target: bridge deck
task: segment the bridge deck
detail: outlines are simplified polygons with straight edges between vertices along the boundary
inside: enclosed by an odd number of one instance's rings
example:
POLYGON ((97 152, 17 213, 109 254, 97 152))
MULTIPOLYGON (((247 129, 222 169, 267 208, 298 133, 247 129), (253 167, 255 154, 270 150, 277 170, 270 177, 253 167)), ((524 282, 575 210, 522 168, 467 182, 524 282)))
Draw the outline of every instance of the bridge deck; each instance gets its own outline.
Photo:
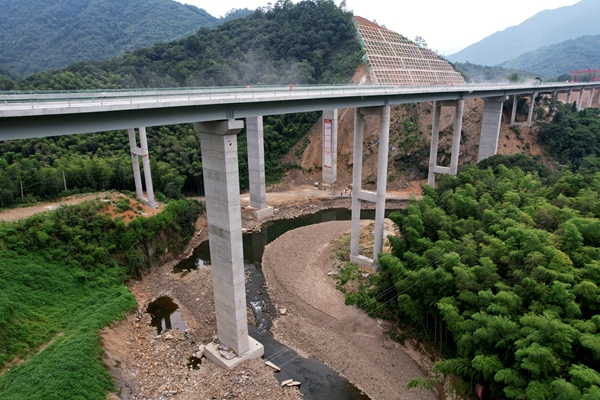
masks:
POLYGON ((583 90, 600 85, 600 83, 545 83, 541 84, 493 85, 371 86, 342 85, 336 86, 303 86, 228 88, 198 88, 98 91, 52 92, 0 92, 0 140, 60 135, 125 129, 137 126, 154 126, 300 112, 328 109, 377 106, 432 101, 456 100, 468 98, 492 97, 574 90, 583 90))

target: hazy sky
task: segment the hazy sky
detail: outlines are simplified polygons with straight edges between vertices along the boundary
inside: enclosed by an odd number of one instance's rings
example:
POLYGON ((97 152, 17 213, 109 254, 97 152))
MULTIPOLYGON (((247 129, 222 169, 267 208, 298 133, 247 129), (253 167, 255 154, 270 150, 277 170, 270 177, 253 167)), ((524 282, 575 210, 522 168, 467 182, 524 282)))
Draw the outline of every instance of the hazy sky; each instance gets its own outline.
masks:
MULTIPOLYGON (((496 32, 518 24, 545 9, 552 9, 577 3, 580 0, 505 0, 499 1, 479 0, 346 0, 346 7, 357 15, 372 20, 411 39, 418 35, 426 39, 430 48, 447 56, 496 32)), ((233 8, 244 8, 255 9, 266 5, 269 0, 222 0, 218 1, 198 0, 176 0, 182 3, 191 4, 204 9, 213 16, 220 17, 233 8)), ((335 0, 336 4, 340 4, 341 0, 335 0)))

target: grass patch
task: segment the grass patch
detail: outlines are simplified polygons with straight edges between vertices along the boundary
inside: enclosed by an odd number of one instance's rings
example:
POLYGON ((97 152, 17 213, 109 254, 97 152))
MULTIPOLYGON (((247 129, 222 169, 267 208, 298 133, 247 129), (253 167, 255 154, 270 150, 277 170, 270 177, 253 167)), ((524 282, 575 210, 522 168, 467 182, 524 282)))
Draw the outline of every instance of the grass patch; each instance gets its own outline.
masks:
POLYGON ((184 201, 171 201, 160 214, 148 218, 139 218, 127 225, 122 221, 115 221, 97 212, 103 205, 98 202, 88 202, 75 206, 63 207, 54 212, 40 214, 16 223, 0 223, 0 372, 0 399, 105 399, 108 392, 114 390, 112 379, 102 362, 103 351, 100 345, 99 330, 136 308, 135 299, 123 282, 133 274, 137 274, 157 260, 158 254, 148 254, 148 248, 155 247, 177 249, 188 241, 201 208, 197 203, 184 201))

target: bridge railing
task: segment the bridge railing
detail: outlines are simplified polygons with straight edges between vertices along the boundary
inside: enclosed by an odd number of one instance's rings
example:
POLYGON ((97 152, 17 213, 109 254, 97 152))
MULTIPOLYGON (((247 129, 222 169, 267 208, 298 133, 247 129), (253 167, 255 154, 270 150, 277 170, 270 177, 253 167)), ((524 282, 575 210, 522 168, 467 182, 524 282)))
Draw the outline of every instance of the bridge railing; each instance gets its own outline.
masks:
POLYGON ((44 91, 0 92, 0 108, 4 106, 28 106, 37 108, 45 104, 64 103, 68 107, 85 103, 94 103, 102 105, 117 102, 121 103, 126 102, 133 103, 179 101, 206 101, 239 99, 292 98, 296 99, 321 97, 368 96, 446 92, 474 92, 505 89, 510 90, 524 89, 532 92, 537 91, 552 90, 565 91, 571 89, 577 90, 600 86, 600 83, 543 83, 538 85, 526 84, 516 84, 506 85, 492 84, 460 85, 397 86, 361 85, 300 85, 278 86, 214 87, 187 88, 143 89, 99 90, 85 91, 44 91))

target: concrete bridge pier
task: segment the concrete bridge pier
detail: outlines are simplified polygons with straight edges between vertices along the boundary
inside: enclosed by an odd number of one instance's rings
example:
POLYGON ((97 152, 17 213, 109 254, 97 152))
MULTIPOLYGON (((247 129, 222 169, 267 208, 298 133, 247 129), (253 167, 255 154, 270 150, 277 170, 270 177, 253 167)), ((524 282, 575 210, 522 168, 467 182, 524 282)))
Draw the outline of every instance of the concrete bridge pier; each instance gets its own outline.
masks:
POLYGON ((518 100, 518 95, 514 95, 513 101, 513 105, 512 109, 510 125, 511 123, 511 125, 515 124, 516 120, 516 115, 518 100))
POLYGON ((322 143, 322 182, 333 185, 337 179, 337 148, 338 126, 338 110, 323 110, 322 143))
POLYGON ((136 191, 136 197, 153 209, 157 208, 154 197, 148 148, 146 132, 146 127, 139 127, 140 148, 137 146, 137 142, 135 128, 128 129, 130 143, 130 147, 136 191), (147 197, 143 197, 143 192, 140 169, 139 166, 139 157, 141 155, 146 187, 147 197))
POLYGON ((580 91, 579 96, 577 103, 577 110, 580 111, 583 109, 583 104, 582 106, 583 100, 583 98, 585 89, 583 87, 580 91))
POLYGON ((261 219, 273 214, 273 207, 268 206, 266 202, 265 168, 264 163, 264 143, 263 120, 261 115, 256 117, 250 117, 246 118, 247 147, 249 176, 250 196, 250 204, 249 209, 251 209, 256 219, 261 219))
POLYGON ((568 91, 567 100, 566 104, 571 104, 572 100, 573 89, 569 89, 568 91))
POLYGON ((497 153, 498 143, 501 123, 503 102, 506 100, 506 96, 501 96, 499 97, 483 98, 484 102, 484 106, 478 158, 478 162, 494 155, 497 153))
POLYGON ((390 112, 390 105, 380 107, 358 108, 355 111, 355 121, 353 167, 352 207, 351 240, 351 248, 350 261, 362 266, 376 271, 378 255, 382 250, 383 244, 384 222, 389 144, 390 112), (362 190, 362 169, 363 153, 364 115, 380 115, 380 129, 377 184, 377 193, 362 190), (368 201, 376 203, 376 211, 374 237, 374 249, 372 258, 359 254, 360 228, 360 214, 362 201, 368 201))
POLYGON ((435 183, 435 174, 447 174, 456 175, 457 173, 463 115, 464 104, 464 100, 458 100, 454 101, 435 101, 434 104, 432 130, 432 136, 430 152, 428 184, 434 187, 435 183), (444 106, 456 108, 451 155, 451 160, 450 167, 437 166, 437 161, 439 138, 441 110, 444 106))
POLYGON ((538 96, 538 94, 539 93, 535 92, 531 95, 531 98, 528 116, 527 123, 528 126, 531 126, 533 122, 534 111, 535 105, 535 101, 538 96))
POLYGON ((592 87, 590 90, 589 98, 588 99, 587 108, 591 108, 592 107, 593 99, 595 92, 595 87, 592 87))
POLYGON ((264 353, 264 347, 248 335, 243 251, 237 144, 237 134, 244 128, 244 121, 227 120, 197 123, 194 124, 195 129, 200 132, 203 174, 212 269, 218 336, 220 342, 236 354, 230 361, 221 355, 218 348, 213 344, 207 345, 205 353, 210 360, 223 367, 230 368, 247 359, 261 357, 264 353))

